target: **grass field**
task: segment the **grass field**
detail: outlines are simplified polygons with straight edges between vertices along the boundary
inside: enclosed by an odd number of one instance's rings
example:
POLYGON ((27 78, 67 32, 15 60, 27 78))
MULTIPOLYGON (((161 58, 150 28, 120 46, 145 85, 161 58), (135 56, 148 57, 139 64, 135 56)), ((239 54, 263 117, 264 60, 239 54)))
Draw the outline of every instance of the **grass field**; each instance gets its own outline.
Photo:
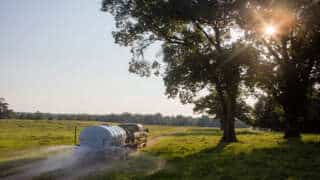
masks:
POLYGON ((42 147, 54 145, 69 145, 74 143, 74 127, 76 126, 80 128, 91 125, 98 124, 103 124, 100 122, 94 122, 86 121, 82 122, 78 121, 51 121, 43 120, 39 121, 31 120, 0 120, 0 162, 9 160, 14 158, 19 157, 19 154, 24 154, 26 150, 42 147))
MULTIPOLYGON (((301 141, 288 142, 282 139, 282 135, 278 133, 264 132, 256 132, 246 129, 237 131, 239 142, 226 145, 218 143, 222 133, 217 129, 210 128, 186 127, 147 126, 150 130, 150 142, 148 146, 140 151, 145 156, 133 156, 112 170, 100 171, 99 173, 84 177, 82 179, 143 179, 147 180, 152 179, 227 179, 303 179, 320 179, 320 135, 304 135, 301 141), (162 164, 160 166, 151 166, 150 163, 155 159, 162 164)), ((8 120, 0 120, 0 171, 9 171, 10 167, 10 163, 24 160, 16 160, 20 157, 26 158, 30 149, 55 145, 66 145, 73 144, 73 131, 75 125, 82 127, 94 124, 101 124, 101 122, 51 121, 30 121, 8 120)), ((45 174, 42 179, 49 178, 45 174)))

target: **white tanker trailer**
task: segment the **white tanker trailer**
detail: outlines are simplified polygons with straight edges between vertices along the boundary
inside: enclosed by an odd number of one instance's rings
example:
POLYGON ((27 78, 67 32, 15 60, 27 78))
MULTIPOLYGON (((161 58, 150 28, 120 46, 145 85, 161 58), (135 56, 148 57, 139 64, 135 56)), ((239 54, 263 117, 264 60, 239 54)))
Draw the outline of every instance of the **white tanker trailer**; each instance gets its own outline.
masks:
POLYGON ((90 149, 94 149, 99 151, 101 150, 105 150, 123 148, 129 148, 134 149, 146 146, 148 133, 148 129, 146 129, 140 124, 121 124, 117 126, 104 126, 106 125, 88 127, 82 130, 79 137, 80 143, 80 147, 85 147, 90 149))

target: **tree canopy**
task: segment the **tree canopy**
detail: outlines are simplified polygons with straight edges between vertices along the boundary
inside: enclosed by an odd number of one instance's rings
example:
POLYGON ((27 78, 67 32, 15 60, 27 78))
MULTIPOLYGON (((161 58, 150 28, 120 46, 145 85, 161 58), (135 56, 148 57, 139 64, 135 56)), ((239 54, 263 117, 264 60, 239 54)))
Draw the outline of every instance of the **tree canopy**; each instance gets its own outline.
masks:
POLYGON ((247 39, 253 42, 261 55, 261 65, 260 78, 257 84, 262 88, 281 105, 284 111, 285 121, 285 138, 300 137, 300 131, 303 121, 307 119, 307 110, 311 105, 310 97, 316 84, 319 83, 320 71, 320 22, 318 18, 320 15, 320 6, 318 1, 302 0, 282 0, 272 1, 248 0, 245 7, 241 10, 241 16, 247 18, 239 18, 239 23, 246 31, 247 39))
MULTIPOLYGON (((251 90, 260 89, 268 95, 256 105, 256 112, 263 112, 261 108, 268 108, 273 111, 276 107, 278 113, 283 111, 285 138, 300 137, 301 126, 308 118, 307 107, 316 105, 314 97, 315 86, 319 85, 320 77, 320 22, 317 18, 320 14, 320 8, 319 1, 311 0, 280 0, 276 1, 252 0, 103 0, 102 10, 111 13, 115 18, 117 30, 113 34, 116 43, 131 48, 132 56, 129 71, 144 76, 149 76, 154 73, 162 76, 166 87, 166 94, 171 98, 179 97, 182 103, 191 103, 195 105, 195 111, 202 112, 221 118, 224 132, 222 140, 226 142, 236 141, 234 126, 234 119, 251 119, 250 110, 243 99, 245 92, 251 90), (145 59, 144 52, 151 44, 160 43, 162 52, 160 60, 154 61, 145 59), (234 31, 240 31, 237 35, 234 31)), ((265 111, 265 116, 277 117, 277 115, 265 111)))
POLYGON ((236 141, 234 126, 234 121, 240 93, 240 86, 244 86, 247 78, 252 74, 253 66, 257 57, 255 49, 245 42, 239 37, 231 37, 231 30, 238 27, 235 20, 238 15, 238 4, 232 1, 206 0, 208 1, 180 0, 174 1, 152 0, 104 0, 102 9, 114 15, 116 23, 117 31, 113 33, 116 43, 125 46, 131 47, 132 59, 129 70, 143 76, 149 76, 154 68, 158 71, 158 67, 164 67, 162 73, 166 88, 166 93, 170 98, 179 97, 183 103, 194 103, 203 97, 201 93, 206 92, 221 104, 221 112, 218 113, 223 121, 223 125, 224 135, 222 139, 227 142, 236 141), (148 62, 144 57, 144 52, 147 47, 156 42, 160 42, 162 51, 162 62, 148 62), (212 93, 209 89, 214 89, 216 93, 212 93))

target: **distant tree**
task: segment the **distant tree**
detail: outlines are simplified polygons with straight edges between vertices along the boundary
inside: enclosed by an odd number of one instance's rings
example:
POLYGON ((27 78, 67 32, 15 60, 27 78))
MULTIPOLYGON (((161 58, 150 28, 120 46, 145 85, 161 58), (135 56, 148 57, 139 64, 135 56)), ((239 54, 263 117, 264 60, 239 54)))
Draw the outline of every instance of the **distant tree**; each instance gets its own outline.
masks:
MULTIPOLYGON (((214 117, 216 119, 220 120, 221 125, 222 123, 221 129, 223 125, 223 110, 221 104, 217 98, 219 97, 213 94, 215 94, 216 93, 214 89, 211 89, 211 93, 209 95, 201 97, 194 102, 195 105, 193 110, 196 112, 203 113, 207 114, 214 117)), ((247 105, 243 99, 239 97, 237 100, 237 103, 235 113, 235 118, 244 122, 248 124, 253 125, 254 121, 252 113, 253 113, 253 108, 248 105, 247 105)))
POLYGON ((319 19, 320 15, 320 8, 319 1, 311 0, 281 0, 273 1, 251 0, 245 0, 240 14, 239 23, 246 31, 247 39, 255 43, 255 46, 261 54, 260 81, 260 87, 276 100, 279 105, 281 105, 284 111, 285 125, 284 138, 300 138, 301 127, 306 119, 306 114, 312 91, 310 91, 315 83, 319 83, 320 77, 320 23, 319 19))
POLYGON ((306 110, 307 115, 303 124, 302 125, 302 130, 303 132, 316 133, 320 133, 320 89, 319 89, 314 86, 314 87, 310 96, 309 97, 308 105, 307 112, 306 110))
POLYGON ((254 111, 255 120, 254 125, 255 127, 266 128, 278 131, 280 131, 284 129, 283 115, 283 110, 279 104, 271 97, 263 95, 262 95, 258 98, 258 102, 255 104, 254 111))
MULTIPOLYGON (((230 32, 232 29, 236 28, 235 19, 238 15, 237 10, 237 5, 234 1, 208 0, 197 1, 189 0, 166 1, 162 0, 104 0, 102 10, 109 12, 114 15, 116 23, 117 31, 113 33, 115 42, 123 46, 129 46, 133 55, 129 70, 142 76, 150 76, 153 71, 156 75, 162 72, 159 68, 163 67, 164 72, 162 73, 166 88, 166 93, 170 98, 179 97, 182 103, 194 103, 197 99, 203 90, 214 88, 217 93, 211 94, 221 105, 221 111, 217 112, 223 121, 223 134, 222 141, 228 142, 232 142, 236 141, 235 126, 235 118, 236 110, 238 105, 237 101, 240 94, 239 87, 252 72, 251 65, 254 64, 256 56, 254 49, 241 40, 231 39, 230 32), (163 64, 156 61, 152 63, 144 59, 144 53, 147 47, 155 43, 161 44, 162 50, 163 64)), ((217 110, 213 106, 211 110, 217 110)))
MULTIPOLYGON (((280 131, 284 130, 285 125, 284 118, 284 112, 283 107, 279 105, 277 101, 274 100, 272 96, 265 96, 263 95, 258 98, 258 102, 255 104, 254 113, 255 117, 254 126, 262 128, 268 128, 273 130, 280 131)), ((301 126, 301 131, 308 133, 320 133, 320 95, 318 91, 314 90, 308 102, 305 114, 305 118, 301 126)))
POLYGON ((3 119, 8 118, 12 116, 13 116, 13 111, 7 107, 10 105, 4 101, 6 100, 4 98, 0 98, 0 119, 3 119))
POLYGON ((39 111, 36 111, 34 114, 33 119, 38 120, 45 119, 45 118, 44 114, 39 111))

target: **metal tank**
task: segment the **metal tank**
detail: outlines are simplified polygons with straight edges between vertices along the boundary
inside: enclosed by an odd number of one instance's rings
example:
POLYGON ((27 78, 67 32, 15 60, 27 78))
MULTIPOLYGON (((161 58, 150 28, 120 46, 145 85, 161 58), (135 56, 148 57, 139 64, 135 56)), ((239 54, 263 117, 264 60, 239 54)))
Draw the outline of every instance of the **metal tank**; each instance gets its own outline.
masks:
POLYGON ((121 147, 125 145, 126 137, 127 139, 126 131, 122 128, 118 126, 90 126, 92 127, 88 127, 81 131, 79 139, 80 139, 80 146, 94 149, 99 150, 109 149, 115 147, 121 147))

